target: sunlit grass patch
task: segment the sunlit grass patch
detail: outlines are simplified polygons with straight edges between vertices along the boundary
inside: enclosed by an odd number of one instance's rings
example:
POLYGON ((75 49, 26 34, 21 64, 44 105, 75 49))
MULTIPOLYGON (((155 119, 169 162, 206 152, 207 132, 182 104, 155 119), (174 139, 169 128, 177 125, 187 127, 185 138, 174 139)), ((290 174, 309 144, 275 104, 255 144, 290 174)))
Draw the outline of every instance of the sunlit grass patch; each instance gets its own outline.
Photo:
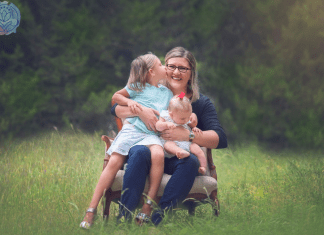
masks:
MULTIPOLYGON (((101 204, 98 209, 98 218, 90 233, 95 234, 249 234, 320 234, 324 229, 323 223, 324 219, 324 157, 322 153, 307 152, 298 154, 288 151, 277 153, 265 151, 255 145, 215 151, 214 160, 217 167, 221 213, 218 218, 214 217, 211 205, 206 204, 197 208, 195 216, 189 216, 186 210, 177 210, 167 216, 159 227, 148 225, 140 228, 133 224, 116 224, 117 205, 112 203, 111 214, 107 223, 102 220, 101 204)), ((52 133, 8 145, 0 149, 0 200, 2 209, 0 215, 0 231, 4 234, 85 234, 89 231, 82 231, 78 226, 92 197, 93 191, 101 172, 104 155, 104 146, 99 134, 89 135, 78 131, 69 133, 56 131, 52 133)))
POLYGON ((315 212, 314 205, 318 208, 324 208, 324 194, 323 190, 324 174, 319 172, 323 168, 324 162, 323 155, 311 156, 305 155, 301 156, 288 152, 284 152, 279 155, 272 153, 267 153, 259 149, 255 146, 244 147, 238 148, 235 152, 228 150, 226 155, 216 157, 216 161, 218 166, 220 197, 223 210, 226 214, 221 216, 221 220, 229 218, 252 223, 251 228, 258 229, 250 231, 253 233, 260 229, 260 233, 266 233, 265 228, 272 227, 269 231, 276 231, 284 234, 285 228, 288 230, 296 230, 296 233, 301 234, 302 228, 317 229, 311 225, 317 222, 317 226, 321 224, 320 221, 324 221, 324 213, 319 211, 315 212))
POLYGON ((85 209, 87 200, 91 195, 94 185, 100 173, 102 158, 102 146, 98 135, 90 136, 80 133, 72 134, 55 132, 51 134, 24 141, 17 145, 11 146, 10 150, 5 152, 1 159, 1 174, 0 179, 3 192, 1 196, 1 204, 4 211, 1 226, 2 231, 15 231, 19 234, 37 231, 41 229, 40 234, 44 234, 44 231, 60 231, 63 225, 76 223, 79 219, 81 212, 85 209))

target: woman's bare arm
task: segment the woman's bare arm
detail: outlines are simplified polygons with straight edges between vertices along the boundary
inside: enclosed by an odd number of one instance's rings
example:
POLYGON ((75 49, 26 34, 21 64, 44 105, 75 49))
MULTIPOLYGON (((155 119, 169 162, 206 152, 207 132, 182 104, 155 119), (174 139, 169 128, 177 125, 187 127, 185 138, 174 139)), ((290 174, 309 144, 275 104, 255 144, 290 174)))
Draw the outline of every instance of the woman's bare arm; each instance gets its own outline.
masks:
POLYGON ((131 108, 127 106, 117 105, 115 109, 116 116, 122 119, 126 119, 125 118, 138 116, 138 114, 136 114, 132 113, 131 108))
MULTIPOLYGON (((208 131, 203 131, 200 133, 195 133, 195 138, 193 139, 193 143, 195 143, 199 145, 200 146, 210 148, 212 149, 217 147, 219 142, 219 137, 217 133, 215 131, 211 130, 206 130, 208 131)), ((166 140, 175 141, 173 140, 182 141, 189 141, 189 137, 190 131, 182 127, 177 127, 174 129, 169 130, 171 129, 166 130, 161 133, 161 137, 166 140)))
POLYGON ((195 132, 195 137, 192 142, 198 144, 199 146, 206 147, 212 149, 216 148, 218 146, 219 142, 219 137, 217 133, 215 131, 211 130, 206 130, 208 131, 203 131, 200 133, 195 132))
POLYGON ((112 95, 112 100, 116 103, 120 105, 126 105, 127 107, 130 95, 129 94, 125 88, 122 89, 114 93, 113 97, 112 95))
POLYGON ((136 114, 135 114, 131 111, 130 107, 126 106, 117 105, 115 109, 116 116, 122 119, 124 119, 130 117, 138 116, 144 123, 149 130, 157 132, 155 131, 157 131, 155 127, 156 123, 158 120, 157 116, 155 115, 160 115, 158 111, 153 109, 142 106, 142 111, 140 111, 136 114))

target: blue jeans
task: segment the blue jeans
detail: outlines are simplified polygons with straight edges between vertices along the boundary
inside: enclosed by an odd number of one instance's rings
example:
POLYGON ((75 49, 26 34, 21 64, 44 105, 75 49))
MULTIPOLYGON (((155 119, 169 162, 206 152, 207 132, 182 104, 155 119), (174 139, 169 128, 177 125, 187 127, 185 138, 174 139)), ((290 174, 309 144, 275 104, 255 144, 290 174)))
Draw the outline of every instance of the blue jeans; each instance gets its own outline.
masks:
MULTIPOLYGON (((167 174, 172 175, 165 188, 164 193, 159 203, 160 211, 152 214, 152 221, 157 225, 162 220, 163 216, 162 211, 170 209, 177 206, 178 203, 184 200, 192 188, 195 178, 198 174, 199 162, 196 156, 191 153, 189 157, 182 159, 178 159, 177 157, 169 158, 165 158, 164 172, 167 174)), ((128 156, 126 158, 127 165, 123 181, 123 193, 121 199, 121 204, 119 208, 120 216, 124 216, 127 220, 131 218, 131 212, 134 212, 140 201, 145 185, 146 178, 149 173, 151 165, 151 154, 149 149, 145 146, 135 146, 130 149, 128 156)))

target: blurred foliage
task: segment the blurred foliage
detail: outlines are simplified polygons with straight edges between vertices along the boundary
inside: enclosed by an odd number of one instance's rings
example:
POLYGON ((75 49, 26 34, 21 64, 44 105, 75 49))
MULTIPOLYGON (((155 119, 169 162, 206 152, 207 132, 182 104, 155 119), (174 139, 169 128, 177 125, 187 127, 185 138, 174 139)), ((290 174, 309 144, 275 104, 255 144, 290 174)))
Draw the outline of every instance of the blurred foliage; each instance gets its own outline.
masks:
MULTIPOLYGON (((324 120, 324 84, 322 80, 324 73, 324 28, 324 4, 320 1, 305 0, 301 1, 280 1, 276 0, 265 4, 257 1, 250 11, 256 13, 251 17, 258 23, 254 25, 252 30, 258 33, 264 48, 260 49, 252 47, 248 50, 251 56, 246 57, 245 61, 237 66, 238 75, 243 82, 242 86, 249 95, 244 102, 252 102, 255 108, 250 115, 246 115, 247 119, 246 123, 258 122, 266 125, 259 126, 257 130, 251 130, 253 134, 257 134, 262 139, 290 143, 297 146, 321 146, 324 142, 324 128, 322 124, 324 120)), ((244 129, 247 133, 249 127, 244 129)), ((240 110, 244 113, 248 110, 240 110)))
POLYGON ((206 58, 203 69, 208 91, 212 94, 217 94, 217 102, 220 106, 219 112, 223 123, 230 137, 240 139, 253 137, 263 141, 280 144, 284 146, 323 147, 324 139, 324 105, 324 84, 323 79, 324 65, 324 4, 320 1, 305 0, 275 1, 262 1, 250 0, 249 3, 237 3, 231 6, 230 16, 226 20, 220 32, 221 38, 218 42, 218 46, 214 51, 214 57, 206 58), (217 65, 211 69, 212 62, 217 65))
POLYGON ((107 129, 113 120, 109 112, 111 98, 114 92, 124 86, 127 81, 131 62, 136 56, 151 51, 161 59, 167 51, 176 46, 183 46, 193 52, 198 61, 201 91, 210 97, 214 102, 221 121, 230 139, 252 138, 288 146, 319 147, 324 143, 324 85, 322 81, 324 66, 324 42, 323 37, 324 11, 322 2, 311 0, 267 0, 263 1, 251 0, 244 1, 226 0, 167 0, 163 1, 135 0, 106 1, 64 0, 53 1, 45 0, 15 0, 14 4, 20 9, 22 21, 15 34, 0 37, 0 139, 13 137, 21 133, 29 134, 42 128, 62 127, 71 125, 89 131, 107 129))

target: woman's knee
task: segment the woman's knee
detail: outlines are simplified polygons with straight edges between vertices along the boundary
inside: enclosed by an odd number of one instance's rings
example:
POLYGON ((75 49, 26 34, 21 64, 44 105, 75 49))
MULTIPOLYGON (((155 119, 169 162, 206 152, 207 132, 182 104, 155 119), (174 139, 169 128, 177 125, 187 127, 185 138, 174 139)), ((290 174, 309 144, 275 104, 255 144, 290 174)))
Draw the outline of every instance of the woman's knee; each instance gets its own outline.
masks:
POLYGON ((128 156, 128 160, 135 161, 139 164, 143 165, 151 162, 151 153, 149 148, 145 146, 139 145, 132 147, 129 152, 128 156))
POLYGON ((195 155, 191 154, 190 153, 189 157, 183 159, 186 160, 182 162, 186 165, 186 166, 191 168, 192 169, 198 169, 200 165, 198 158, 195 155))

